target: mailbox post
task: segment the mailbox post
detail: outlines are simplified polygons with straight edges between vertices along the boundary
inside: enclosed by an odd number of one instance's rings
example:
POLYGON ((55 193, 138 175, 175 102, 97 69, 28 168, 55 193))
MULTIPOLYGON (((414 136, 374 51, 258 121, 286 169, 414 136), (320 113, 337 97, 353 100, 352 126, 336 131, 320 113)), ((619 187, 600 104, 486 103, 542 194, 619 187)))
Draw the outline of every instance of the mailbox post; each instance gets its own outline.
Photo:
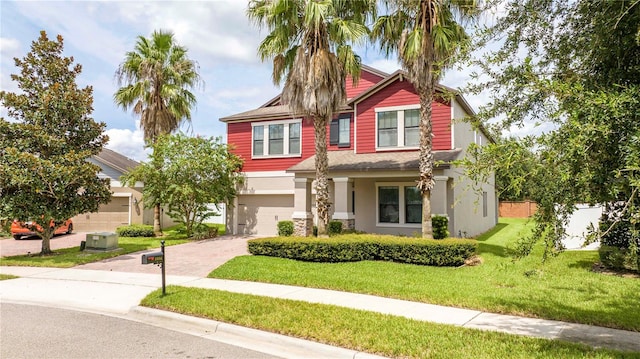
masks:
POLYGON ((165 258, 165 242, 163 239, 161 242, 161 252, 155 252, 142 255, 142 264, 156 264, 161 267, 162 281, 162 294, 165 295, 166 293, 165 258))

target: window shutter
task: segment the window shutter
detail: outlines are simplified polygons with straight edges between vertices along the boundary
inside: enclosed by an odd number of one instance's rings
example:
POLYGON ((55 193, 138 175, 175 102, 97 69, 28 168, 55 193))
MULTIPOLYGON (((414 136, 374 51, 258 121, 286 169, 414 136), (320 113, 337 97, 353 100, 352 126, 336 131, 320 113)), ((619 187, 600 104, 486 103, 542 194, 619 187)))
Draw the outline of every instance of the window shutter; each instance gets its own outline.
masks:
POLYGON ((332 120, 330 124, 330 145, 337 145, 339 142, 339 121, 337 120, 332 120))

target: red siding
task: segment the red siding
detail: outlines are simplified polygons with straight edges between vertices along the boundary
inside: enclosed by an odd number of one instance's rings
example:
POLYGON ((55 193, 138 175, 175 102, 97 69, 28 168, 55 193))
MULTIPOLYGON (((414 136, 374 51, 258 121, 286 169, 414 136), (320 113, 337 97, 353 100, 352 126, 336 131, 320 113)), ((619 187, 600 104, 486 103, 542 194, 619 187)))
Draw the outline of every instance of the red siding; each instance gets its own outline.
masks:
POLYGON ((227 143, 232 144, 232 152, 244 159, 243 171, 247 172, 264 171, 282 171, 313 155, 315 151, 314 144, 314 132, 312 122, 302 120, 301 146, 302 157, 272 158, 260 158, 252 159, 251 148, 252 150, 252 131, 251 122, 227 123, 227 143))
MULTIPOLYGON (((375 113, 375 108, 409 105, 419 104, 419 99, 413 87, 410 82, 398 80, 361 102, 357 104, 357 153, 371 153, 376 152, 375 113)), ((432 123, 434 136, 433 141, 433 150, 444 150, 451 149, 451 109, 450 105, 443 102, 434 101, 432 107, 432 123)))
POLYGON ((366 71, 362 69, 361 76, 357 85, 358 86, 353 86, 352 77, 348 75, 346 81, 346 86, 347 98, 350 99, 356 97, 367 89, 376 84, 384 78, 366 71))

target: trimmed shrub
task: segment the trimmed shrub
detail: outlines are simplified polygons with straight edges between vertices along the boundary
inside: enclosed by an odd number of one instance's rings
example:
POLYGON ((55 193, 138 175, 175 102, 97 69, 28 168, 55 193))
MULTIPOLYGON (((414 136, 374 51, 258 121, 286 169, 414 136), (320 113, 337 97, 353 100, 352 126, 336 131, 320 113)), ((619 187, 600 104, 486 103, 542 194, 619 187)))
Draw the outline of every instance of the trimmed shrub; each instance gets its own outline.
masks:
POLYGON ((210 225, 202 223, 193 227, 193 233, 191 238, 195 240, 201 240, 214 238, 218 236, 219 228, 215 225, 210 225))
POLYGON ((314 262, 343 262, 367 260, 383 260, 404 263, 439 266, 458 266, 464 264, 464 260, 475 254, 477 247, 476 240, 465 239, 426 240, 382 235, 338 235, 330 238, 288 237, 252 239, 247 243, 250 254, 270 256, 314 262))
POLYGON ((620 270, 625 270, 640 271, 640 266, 637 255, 636 253, 628 248, 619 248, 615 246, 601 245, 598 251, 600 260, 605 267, 620 270))
POLYGON ((293 235, 294 231, 294 222, 290 220, 286 220, 284 221, 280 221, 277 223, 278 231, 278 235, 287 237, 293 235))
POLYGON ((434 239, 443 239, 449 237, 448 224, 448 218, 444 216, 437 216, 437 215, 432 217, 432 221, 433 235, 434 239))
POLYGON ((154 237, 155 235, 153 230, 153 226, 149 225, 134 224, 132 225, 122 226, 117 228, 116 231, 119 237, 154 237))
POLYGON ((337 235, 342 233, 343 223, 339 221, 330 221, 328 225, 328 234, 331 235, 337 235))

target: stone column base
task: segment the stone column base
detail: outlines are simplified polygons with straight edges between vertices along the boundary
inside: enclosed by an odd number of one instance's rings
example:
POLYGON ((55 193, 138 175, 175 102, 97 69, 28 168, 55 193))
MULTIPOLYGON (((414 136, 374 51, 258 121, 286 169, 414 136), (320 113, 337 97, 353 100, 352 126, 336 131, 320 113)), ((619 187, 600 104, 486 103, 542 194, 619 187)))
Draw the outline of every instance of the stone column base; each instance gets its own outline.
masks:
POLYGON ((294 225, 294 235, 297 236, 311 236, 313 232, 313 218, 295 218, 293 219, 294 225))
POLYGON ((355 219, 351 218, 353 219, 333 219, 333 221, 338 221, 342 223, 342 229, 345 230, 355 230, 355 219))

